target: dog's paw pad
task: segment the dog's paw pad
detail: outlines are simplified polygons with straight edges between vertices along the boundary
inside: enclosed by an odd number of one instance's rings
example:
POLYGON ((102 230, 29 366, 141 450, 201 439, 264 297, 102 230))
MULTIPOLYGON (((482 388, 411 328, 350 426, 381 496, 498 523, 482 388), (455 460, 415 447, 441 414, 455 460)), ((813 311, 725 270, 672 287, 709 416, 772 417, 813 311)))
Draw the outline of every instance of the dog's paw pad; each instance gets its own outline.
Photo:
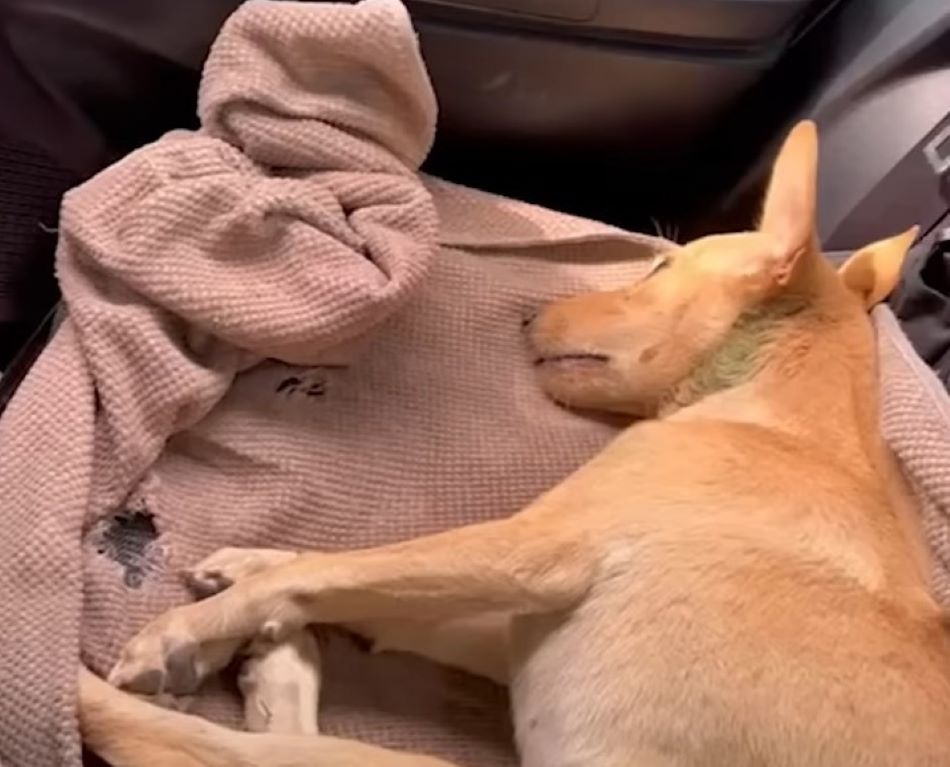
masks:
POLYGON ((159 695, 164 690, 165 684, 165 675, 163 671, 158 669, 148 669, 140 672, 118 682, 122 688, 131 693, 147 696, 152 696, 159 695))
POLYGON ((167 677, 165 686, 167 690, 177 695, 195 694, 203 678, 197 666, 197 646, 193 644, 180 644, 166 652, 165 664, 167 677))

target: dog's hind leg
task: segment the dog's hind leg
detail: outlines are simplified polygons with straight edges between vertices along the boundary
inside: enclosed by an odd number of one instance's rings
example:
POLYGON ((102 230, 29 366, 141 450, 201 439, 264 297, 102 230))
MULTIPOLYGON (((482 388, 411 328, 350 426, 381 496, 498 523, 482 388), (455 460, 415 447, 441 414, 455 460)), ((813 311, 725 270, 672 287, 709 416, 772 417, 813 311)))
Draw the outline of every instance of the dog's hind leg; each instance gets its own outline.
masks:
POLYGON ((78 709, 80 729, 84 743, 113 767, 231 767, 245 763, 225 757, 234 733, 198 717, 164 709, 116 689, 81 666, 78 681, 78 709))
POLYGON ((79 719, 84 742, 113 767, 459 767, 455 764, 433 757, 405 752, 399 752, 354 741, 317 735, 238 732, 212 723, 196 716, 166 710, 116 689, 83 668, 79 679, 79 719))
POLYGON ((321 680, 321 659, 316 639, 308 628, 304 628, 275 643, 261 637, 252 642, 248 656, 244 661, 238 681, 244 699, 245 725, 249 731, 274 733, 314 735, 318 733, 318 709, 321 680))

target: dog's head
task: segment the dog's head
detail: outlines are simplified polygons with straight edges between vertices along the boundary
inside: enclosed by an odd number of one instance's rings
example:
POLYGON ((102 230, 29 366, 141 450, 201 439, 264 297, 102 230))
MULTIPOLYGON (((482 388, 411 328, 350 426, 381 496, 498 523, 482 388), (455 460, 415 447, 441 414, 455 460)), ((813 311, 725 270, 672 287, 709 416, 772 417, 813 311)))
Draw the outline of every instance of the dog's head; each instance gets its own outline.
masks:
POLYGON ((857 251, 836 275, 820 254, 815 233, 817 152, 817 133, 813 122, 802 122, 792 130, 775 161, 758 231, 709 236, 672 249, 657 258, 645 278, 623 290, 577 296, 550 304, 528 326, 542 387, 556 400, 575 407, 622 412, 640 416, 653 416, 673 391, 701 375, 714 358, 719 388, 752 376, 762 346, 775 338, 772 331, 817 303, 863 318, 868 308, 883 299, 894 288, 905 253, 916 235, 916 229, 857 251))

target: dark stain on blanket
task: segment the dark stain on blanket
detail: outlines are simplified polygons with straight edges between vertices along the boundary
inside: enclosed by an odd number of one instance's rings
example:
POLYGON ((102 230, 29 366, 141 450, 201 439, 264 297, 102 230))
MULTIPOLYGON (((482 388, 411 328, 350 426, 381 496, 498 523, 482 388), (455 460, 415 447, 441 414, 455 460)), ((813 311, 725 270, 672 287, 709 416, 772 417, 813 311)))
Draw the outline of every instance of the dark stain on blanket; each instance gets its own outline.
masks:
POLYGON ((289 397, 297 395, 302 395, 308 397, 314 397, 323 396, 326 392, 326 382, 321 380, 311 381, 294 376, 290 376, 282 380, 276 388, 276 393, 282 393, 289 397))
POLYGON ((327 393, 328 381, 328 372, 331 371, 344 369, 343 366, 326 365, 299 372, 294 375, 285 376, 280 379, 275 388, 275 393, 283 395, 288 398, 302 396, 309 398, 322 397, 327 393))
POLYGON ((124 570, 124 582, 127 587, 137 589, 141 587, 145 579, 156 567, 157 559, 153 544, 160 535, 153 514, 143 507, 127 508, 103 517, 96 524, 91 533, 91 540, 98 554, 107 557, 122 566, 124 570))
POLYGON ((302 384, 302 379, 295 376, 291 376, 282 380, 276 388, 276 392, 279 393, 286 391, 291 392, 293 391, 302 384))

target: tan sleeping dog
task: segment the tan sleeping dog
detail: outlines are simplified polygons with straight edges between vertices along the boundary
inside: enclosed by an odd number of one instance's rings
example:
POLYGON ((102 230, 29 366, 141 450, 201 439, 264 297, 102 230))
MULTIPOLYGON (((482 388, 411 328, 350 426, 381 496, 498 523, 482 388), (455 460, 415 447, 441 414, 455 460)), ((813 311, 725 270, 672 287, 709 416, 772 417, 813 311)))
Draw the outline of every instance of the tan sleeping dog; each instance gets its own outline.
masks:
MULTIPOLYGON (((190 691, 246 641, 260 636, 284 653, 308 623, 345 623, 390 645, 509 682, 523 767, 792 767, 914 767, 950 765, 950 642, 927 587, 927 563, 898 474, 879 434, 874 349, 867 309, 891 290, 914 231, 866 247, 836 273, 817 250, 815 232, 816 130, 805 122, 792 131, 776 161, 759 231, 704 238, 669 252, 646 279, 622 291, 577 297, 550 305, 528 328, 543 386, 556 399, 570 405, 646 416, 565 481, 514 517, 391 546, 342 554, 224 551, 194 570, 198 583, 236 583, 201 603, 179 607, 156 619, 129 643, 111 676, 113 684, 146 693, 190 691)), ((308 694, 277 679, 305 678, 310 665, 291 652, 267 671, 268 653, 248 678, 249 699, 266 715, 255 727, 271 733, 239 733, 148 705, 81 672, 81 718, 84 737, 115 766, 390 767, 447 763, 303 732, 301 721, 315 723, 315 686, 308 694)))

